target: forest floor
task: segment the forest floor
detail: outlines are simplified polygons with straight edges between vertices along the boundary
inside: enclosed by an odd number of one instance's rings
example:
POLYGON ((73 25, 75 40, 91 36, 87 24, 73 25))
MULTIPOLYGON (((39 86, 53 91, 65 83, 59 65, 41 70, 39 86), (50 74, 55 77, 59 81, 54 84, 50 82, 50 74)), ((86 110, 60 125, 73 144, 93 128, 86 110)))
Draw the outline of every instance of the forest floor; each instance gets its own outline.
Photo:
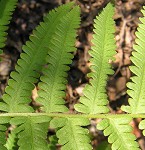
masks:
MULTIPOLYGON (((120 109, 121 105, 128 104, 128 96, 126 92, 126 83, 130 80, 131 73, 129 69, 129 65, 131 64, 130 57, 131 53, 133 49, 132 47, 134 42, 135 36, 135 32, 137 28, 139 22, 139 18, 141 15, 140 10, 145 3, 145 0, 116 0, 116 8, 114 18, 116 25, 116 33, 115 35, 117 48, 116 49, 117 53, 115 56, 116 60, 112 63, 115 73, 114 75, 109 78, 107 86, 107 90, 109 102, 109 106, 112 113, 123 113, 120 109)), ((3 93, 8 80, 10 72, 14 70, 15 65, 22 51, 22 45, 29 39, 29 35, 31 34, 33 29, 43 20, 43 16, 50 10, 64 3, 71 1, 72 0, 19 0, 18 6, 15 11, 10 26, 8 33, 8 38, 6 46, 4 49, 5 55, 3 56, 3 60, 0 65, 0 79, 1 83, 0 88, 0 98, 3 93)), ((71 112, 75 111, 74 110, 74 104, 78 102, 79 98, 82 94, 82 91, 85 85, 89 80, 87 77, 87 73, 90 72, 89 65, 90 67, 89 61, 90 55, 89 57, 88 50, 90 49, 92 36, 93 32, 93 20, 98 13, 105 7, 109 0, 76 0, 76 3, 80 6, 81 10, 81 25, 78 31, 78 35, 76 43, 77 50, 74 54, 73 62, 70 67, 70 71, 68 73, 68 82, 67 87, 66 102, 71 112)), ((94 150, 101 142, 106 140, 102 132, 96 131, 95 126, 99 120, 92 120, 91 124, 93 124, 89 127, 92 135, 92 144, 94 147, 94 150)), ((141 148, 145 150, 145 139, 142 134, 137 127, 140 120, 136 119, 131 123, 134 129, 133 131, 136 136, 141 148)), ((34 100, 37 94, 35 88, 32 97, 34 100)))

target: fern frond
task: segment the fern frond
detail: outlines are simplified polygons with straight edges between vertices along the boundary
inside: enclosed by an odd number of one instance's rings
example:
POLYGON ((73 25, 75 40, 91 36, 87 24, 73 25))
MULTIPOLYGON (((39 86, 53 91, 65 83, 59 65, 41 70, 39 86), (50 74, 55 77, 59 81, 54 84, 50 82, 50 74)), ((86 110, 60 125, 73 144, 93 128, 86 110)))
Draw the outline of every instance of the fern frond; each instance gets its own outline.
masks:
POLYGON ((10 21, 9 21, 11 18, 12 13, 14 10, 16 6, 18 0, 1 0, 0 3, 0 54, 2 53, 1 49, 5 46, 6 36, 7 35, 6 31, 8 28, 7 24, 8 25, 10 21))
POLYGON ((104 119, 97 125, 97 129, 102 130, 104 130, 104 134, 105 136, 109 136, 108 138, 108 142, 112 144, 112 150, 139 150, 139 146, 137 142, 135 141, 136 139, 135 135, 130 132, 132 132, 132 128, 129 124, 132 119, 133 118, 127 117, 122 117, 120 118, 116 118, 104 119))
POLYGON ((15 130, 14 128, 8 136, 7 142, 6 142, 5 146, 7 149, 8 150, 14 150, 18 149, 16 142, 17 142, 17 135, 15 131, 15 130))
POLYGON ((70 54, 76 50, 76 48, 74 47, 76 35, 76 28, 78 28, 80 21, 80 10, 78 6, 75 6, 70 12, 63 17, 61 22, 57 29, 57 30, 54 35, 50 45, 47 59, 48 65, 49 66, 43 71, 44 75, 40 78, 42 82, 39 83, 40 90, 38 92, 39 97, 35 100, 37 101, 43 105, 43 110, 48 113, 53 112, 64 112, 68 111, 67 107, 63 105, 65 104, 63 97, 64 98, 65 94, 64 90, 66 89, 66 85, 67 81, 66 79, 69 68, 68 64, 70 64, 74 54, 70 54))
POLYGON ((31 102, 30 95, 31 97, 31 92, 34 87, 34 85, 33 84, 37 82, 39 77, 39 74, 41 70, 43 65, 47 62, 45 60, 48 52, 48 48, 50 44, 50 42, 53 38, 59 25, 62 20, 63 16, 64 16, 69 12, 72 7, 73 3, 68 3, 70 4, 63 5, 58 8, 55 10, 53 10, 45 17, 44 22, 40 23, 40 25, 33 31, 33 35, 29 37, 31 41, 28 41, 24 47, 23 45, 23 49, 24 53, 21 54, 21 59, 18 60, 18 64, 15 69, 17 70, 11 73, 11 75, 12 79, 9 80, 8 85, 5 90, 6 94, 3 95, 3 99, 5 103, 0 103, 0 110, 10 112, 31 112, 33 111, 32 107, 31 107, 27 105, 31 102))
POLYGON ((132 98, 129 98, 129 105, 131 106, 122 106, 122 110, 129 113, 136 114, 141 113, 145 113, 145 40, 144 42, 145 36, 145 6, 144 9, 142 11, 144 17, 139 19, 143 23, 138 25, 140 26, 137 28, 137 32, 135 33, 137 37, 135 41, 136 44, 133 45, 133 49, 136 50, 132 52, 132 54, 131 61, 132 61, 134 65, 130 67, 130 69, 134 74, 135 75, 131 78, 132 82, 129 82, 127 85, 127 87, 130 89, 127 91, 128 95, 132 98))
POLYGON ((5 146, 4 146, 6 142, 6 134, 7 126, 6 128, 5 124, 9 123, 10 119, 10 117, 1 117, 0 120, 0 150, 7 150, 5 146))
POLYGON ((62 145, 62 150, 91 150, 92 148, 90 144, 89 145, 90 141, 88 134, 88 129, 86 129, 80 126, 86 126, 90 124, 89 120, 85 118, 56 118, 51 121, 50 126, 58 129, 57 133, 56 134, 59 139, 58 143, 62 145))
POLYGON ((139 124, 139 129, 143 130, 143 134, 145 137, 145 120, 142 120, 139 124))
POLYGON ((101 13, 95 20, 94 30, 95 34, 94 33, 92 42, 94 45, 89 53, 92 57, 90 60, 91 64, 91 68, 92 72, 88 76, 92 78, 89 85, 86 85, 83 91, 84 95, 84 96, 80 98, 80 100, 81 104, 77 104, 75 105, 75 109, 79 112, 91 114, 103 113, 107 113, 109 111, 107 107, 105 106, 108 104, 106 90, 105 92, 106 81, 108 77, 107 75, 111 75, 113 72, 109 63, 109 60, 113 59, 113 57, 115 54, 115 44, 114 35, 113 35, 115 31, 114 28, 114 23, 113 19, 114 9, 113 5, 110 2, 106 7, 101 13))
POLYGON ((19 139, 17 144, 20 146, 19 149, 20 150, 47 150, 48 148, 48 144, 46 140, 47 138, 48 124, 50 120, 50 118, 46 116, 42 116, 38 117, 16 117, 12 119, 11 120, 11 124, 19 126, 15 129, 15 131, 18 135, 18 137, 19 139))

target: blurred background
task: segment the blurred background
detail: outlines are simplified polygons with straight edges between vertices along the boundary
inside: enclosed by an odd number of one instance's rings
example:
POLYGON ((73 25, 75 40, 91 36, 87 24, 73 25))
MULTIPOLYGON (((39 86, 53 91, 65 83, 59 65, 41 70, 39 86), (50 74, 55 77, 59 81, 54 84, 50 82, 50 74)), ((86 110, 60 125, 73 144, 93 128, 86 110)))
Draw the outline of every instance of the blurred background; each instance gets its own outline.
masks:
MULTIPOLYGON (((135 32, 137 28, 139 22, 138 18, 143 15, 139 12, 144 4, 145 6, 145 0, 116 0, 115 9, 115 13, 114 18, 116 25, 115 29, 116 29, 115 37, 116 41, 116 49, 117 53, 115 56, 116 60, 112 63, 115 73, 113 76, 110 76, 106 88, 108 95, 109 105, 111 113, 123 113, 120 109, 122 104, 128 105, 128 96, 126 93, 126 84, 129 80, 131 73, 129 69, 129 65, 131 65, 130 58, 135 37, 135 32)), ((0 99, 4 92, 4 88, 6 87, 10 72, 14 70, 17 61, 22 51, 22 45, 25 44, 33 30, 39 23, 48 12, 50 10, 60 5, 72 1, 70 0, 19 0, 18 5, 13 15, 8 32, 8 39, 6 42, 6 46, 4 49, 4 55, 2 56, 3 60, 0 64, 0 99)), ((88 83, 87 73, 90 73, 89 65, 90 67, 88 50, 90 49, 92 36, 93 32, 93 20, 98 13, 105 7, 109 0, 73 0, 81 7, 81 24, 78 30, 78 36, 76 42, 77 51, 74 53, 74 57, 73 62, 70 66, 70 70, 68 73, 68 82, 66 92, 66 97, 65 99, 71 113, 74 111, 74 104, 78 102, 85 84, 88 83)), ((101 131, 97 131, 95 126, 99 119, 91 120, 91 125, 89 126, 92 143, 94 150, 99 149, 105 150, 109 150, 111 146, 105 143, 106 139, 101 131)), ((145 139, 142 134, 137 127, 140 119, 136 119, 131 122, 133 127, 133 131, 136 136, 141 148, 145 150, 145 139)), ((38 105, 35 103, 35 99, 37 96, 37 85, 32 93, 32 97, 34 105, 38 105)), ((50 134, 53 135, 54 131, 50 129, 50 134)), ((58 144, 57 149, 61 148, 58 144)))

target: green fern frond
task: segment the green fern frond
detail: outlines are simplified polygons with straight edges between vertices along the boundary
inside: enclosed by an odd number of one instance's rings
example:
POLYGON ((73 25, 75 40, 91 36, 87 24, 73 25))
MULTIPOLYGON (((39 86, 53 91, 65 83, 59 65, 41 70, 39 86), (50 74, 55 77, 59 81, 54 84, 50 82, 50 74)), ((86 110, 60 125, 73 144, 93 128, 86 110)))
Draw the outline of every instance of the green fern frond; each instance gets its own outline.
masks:
POLYGON ((47 60, 48 64, 48 67, 43 71, 44 75, 40 78, 42 82, 38 84, 41 90, 37 91, 39 96, 36 100, 37 101, 43 105, 43 110, 48 113, 53 112, 64 112, 68 111, 67 107, 63 105, 65 104, 63 97, 64 98, 65 94, 64 90, 66 89, 66 85, 67 81, 66 79, 69 68, 68 64, 72 63, 71 59, 73 58, 73 54, 70 54, 76 50, 74 46, 76 38, 76 28, 78 28, 80 21, 80 10, 78 6, 75 6, 69 13, 64 16, 54 35, 49 48, 47 60))
POLYGON ((15 129, 15 131, 18 135, 19 141, 18 139, 19 150, 47 150, 48 148, 48 144, 46 140, 47 138, 48 124, 50 120, 50 118, 46 116, 42 116, 38 117, 16 117, 10 120, 11 124, 19 126, 15 129))
POLYGON ((135 41, 136 44, 134 44, 133 49, 136 50, 132 52, 132 54, 131 61, 132 61, 134 65, 130 67, 130 69, 134 74, 135 75, 131 78, 132 82, 129 82, 127 85, 127 87, 130 89, 127 91, 128 95, 132 98, 129 98, 129 102, 130 106, 122 106, 122 110, 129 113, 136 114, 141 113, 145 113, 145 40, 144 42, 145 36, 145 6, 144 9, 142 11, 144 17, 139 19, 143 23, 138 25, 140 26, 137 28, 137 32, 135 33, 137 37, 135 41))
POLYGON ((90 139, 88 135, 88 129, 86 129, 80 126, 86 126, 90 124, 89 120, 84 118, 56 118, 51 121, 50 126, 58 129, 57 133, 56 134, 59 139, 58 143, 62 145, 62 150, 91 150, 92 148, 90 144, 90 139))
POLYGON ((0 120, 0 150, 7 150, 5 146, 4 146, 6 143, 6 134, 7 126, 6 128, 5 124, 9 123, 10 119, 10 117, 1 117, 0 120))
POLYGON ((9 21, 11 18, 12 13, 14 10, 16 6, 18 0, 1 0, 0 3, 0 54, 2 53, 1 48, 3 48, 5 45, 6 37, 7 33, 5 32, 8 28, 7 24, 8 25, 10 21, 9 21))
POLYGON ((23 49, 24 53, 21 54, 21 59, 18 60, 18 64, 16 67, 16 71, 12 72, 11 75, 12 79, 9 80, 8 85, 5 90, 6 94, 3 95, 3 99, 5 103, 0 103, 0 110, 10 112, 31 112, 33 111, 32 107, 31 107, 27 105, 31 102, 30 95, 31 97, 31 92, 34 87, 34 85, 33 84, 37 82, 39 77, 39 74, 41 70, 43 65, 47 62, 45 60, 49 49, 48 48, 50 44, 50 41, 53 39, 58 27, 62 21, 63 16, 64 16, 69 12, 72 7, 73 3, 68 3, 70 4, 63 5, 56 9, 51 11, 45 18, 43 22, 33 31, 33 35, 29 37, 31 41, 28 41, 24 47, 23 45, 23 49))
POLYGON ((145 137, 145 120, 142 120, 139 124, 139 129, 143 130, 143 134, 145 137))
POLYGON ((116 118, 104 119, 97 125, 97 129, 102 130, 103 130, 105 136, 109 136, 108 138, 108 142, 112 144, 112 150, 139 150, 139 146, 137 142, 135 141, 136 139, 135 135, 130 132, 132 132, 132 128, 129 124, 132 119, 133 118, 127 117, 119 117, 121 118, 116 118))
POLYGON ((109 111, 107 107, 105 106, 108 104, 106 90, 105 92, 106 81, 109 75, 113 74, 113 70, 111 69, 111 65, 109 64, 109 60, 112 60, 114 55, 115 55, 115 44, 114 35, 113 35, 115 31, 114 27, 114 23, 113 19, 114 9, 113 5, 110 2, 106 7, 101 13, 95 20, 95 24, 94 26, 95 28, 92 43, 93 41, 94 46, 93 46, 91 51, 89 52, 92 57, 90 60, 91 64, 91 68, 92 72, 88 76, 92 78, 89 85, 86 85, 83 91, 85 97, 81 97, 80 100, 81 104, 77 104, 75 105, 75 109, 79 112, 91 114, 103 113, 107 113, 109 111))
POLYGON ((5 146, 7 149, 8 150, 14 150, 18 149, 16 142, 17 142, 17 135, 15 131, 15 130, 14 128, 8 136, 7 142, 6 142, 5 146))

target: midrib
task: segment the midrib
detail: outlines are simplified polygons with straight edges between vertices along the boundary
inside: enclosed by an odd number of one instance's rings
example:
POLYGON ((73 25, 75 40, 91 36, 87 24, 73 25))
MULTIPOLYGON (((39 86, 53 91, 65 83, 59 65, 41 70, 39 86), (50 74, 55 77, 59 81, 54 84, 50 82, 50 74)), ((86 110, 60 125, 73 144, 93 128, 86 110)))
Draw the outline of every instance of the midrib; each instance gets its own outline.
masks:
POLYGON ((72 132, 72 136, 74 140, 73 140, 75 143, 74 145, 76 145, 76 147, 77 149, 74 150, 79 150, 80 148, 78 146, 76 139, 77 134, 75 134, 74 130, 73 130, 72 126, 73 126, 72 123, 70 120, 69 121, 71 125, 69 125, 71 129, 72 132), (76 135, 76 136, 75 136, 76 135))

